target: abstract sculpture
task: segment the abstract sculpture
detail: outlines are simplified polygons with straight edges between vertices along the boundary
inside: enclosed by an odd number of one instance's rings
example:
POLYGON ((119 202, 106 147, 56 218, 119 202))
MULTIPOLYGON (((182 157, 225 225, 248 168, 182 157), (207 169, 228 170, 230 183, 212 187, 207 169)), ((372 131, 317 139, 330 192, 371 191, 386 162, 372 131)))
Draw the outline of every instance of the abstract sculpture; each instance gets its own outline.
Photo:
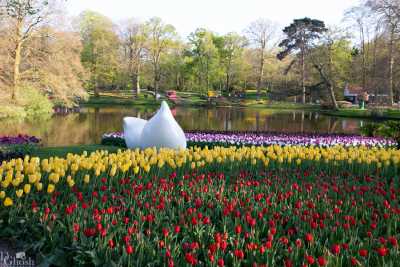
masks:
POLYGON ((123 123, 125 141, 128 148, 140 148, 144 149, 149 147, 178 149, 182 148, 186 148, 186 138, 182 129, 175 120, 171 112, 167 103, 163 100, 161 107, 153 117, 148 121, 131 117, 124 118, 123 123))
POLYGON ((145 124, 147 123, 147 121, 139 118, 133 117, 125 117, 123 120, 123 128, 124 132, 125 142, 128 148, 135 148, 140 147, 140 140, 141 134, 145 124))

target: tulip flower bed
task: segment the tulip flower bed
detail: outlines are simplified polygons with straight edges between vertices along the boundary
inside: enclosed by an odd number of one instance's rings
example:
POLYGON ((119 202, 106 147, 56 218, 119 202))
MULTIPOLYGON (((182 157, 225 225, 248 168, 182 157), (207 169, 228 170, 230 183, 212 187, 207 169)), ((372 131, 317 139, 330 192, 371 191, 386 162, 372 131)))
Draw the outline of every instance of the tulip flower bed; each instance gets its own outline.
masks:
POLYGON ((31 153, 39 144, 41 140, 33 136, 20 135, 16 136, 0 136, 0 162, 4 160, 8 160, 12 158, 24 157, 27 154, 31 153))
POLYGON ((359 147, 346 148, 337 146, 326 148, 276 145, 268 147, 256 147, 173 150, 120 151, 114 155, 102 150, 95 153, 47 159, 28 158, 4 162, 0 167, 1 189, 0 238, 23 242, 30 253, 37 256, 37 263, 59 266, 300 266, 396 266, 400 260, 398 241, 400 237, 399 174, 400 151, 396 149, 359 147))
MULTIPOLYGON (((225 132, 214 132, 192 131, 185 133, 189 146, 211 147, 216 146, 223 146, 227 147, 232 145, 239 146, 245 145, 250 146, 252 145, 259 146, 279 145, 284 146, 288 145, 305 146, 313 146, 326 147, 338 145, 349 147, 354 146, 385 147, 392 147, 396 145, 395 141, 391 139, 379 137, 368 137, 353 135, 334 135, 322 134, 318 135, 314 134, 295 134, 273 133, 225 132)), ((105 145, 113 145, 125 147, 124 134, 119 132, 115 132, 113 133, 107 133, 103 135, 101 144, 105 145)))

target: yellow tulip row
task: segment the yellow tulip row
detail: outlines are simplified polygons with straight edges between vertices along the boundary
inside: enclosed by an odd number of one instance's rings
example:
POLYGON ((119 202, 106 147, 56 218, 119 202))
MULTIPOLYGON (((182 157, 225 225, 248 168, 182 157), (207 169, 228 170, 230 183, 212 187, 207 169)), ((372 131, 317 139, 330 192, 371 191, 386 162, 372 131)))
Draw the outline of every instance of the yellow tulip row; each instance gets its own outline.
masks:
POLYGON ((146 173, 153 169, 162 169, 165 165, 173 169, 187 166, 193 169, 216 163, 221 166, 240 164, 247 162, 253 165, 263 163, 266 167, 271 161, 282 163, 295 163, 299 165, 304 161, 311 161, 336 164, 342 162, 350 164, 354 163, 363 164, 374 164, 378 167, 387 166, 400 166, 400 150, 380 148, 354 147, 348 148, 338 146, 326 148, 314 147, 288 146, 284 147, 277 146, 232 148, 216 147, 209 149, 192 148, 184 150, 159 149, 131 150, 120 151, 111 154, 106 151, 93 152, 89 156, 86 152, 81 155, 68 154, 65 158, 40 159, 36 157, 20 159, 16 159, 0 164, 0 197, 3 201, 4 206, 10 206, 14 204, 10 193, 15 194, 17 198, 21 198, 24 194, 30 194, 33 185, 37 191, 43 191, 44 184, 48 194, 54 193, 57 184, 64 181, 67 186, 71 187, 75 186, 75 178, 82 179, 85 184, 89 184, 92 177, 97 177, 106 173, 112 178, 118 173, 126 173, 131 170, 135 175, 141 170, 146 173))

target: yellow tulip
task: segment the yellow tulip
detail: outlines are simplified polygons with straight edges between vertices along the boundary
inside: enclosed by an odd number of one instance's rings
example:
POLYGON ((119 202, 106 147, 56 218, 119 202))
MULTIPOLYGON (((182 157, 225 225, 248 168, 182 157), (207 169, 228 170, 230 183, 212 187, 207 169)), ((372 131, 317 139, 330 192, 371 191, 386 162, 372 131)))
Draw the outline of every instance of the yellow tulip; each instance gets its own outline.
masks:
POLYGON ((150 170, 150 165, 145 165, 144 168, 145 172, 149 172, 150 170))
POLYGON ((24 192, 25 194, 29 194, 31 189, 31 184, 25 184, 24 187, 24 192))
POLYGON ((39 182, 38 181, 35 185, 37 191, 41 191, 43 188, 43 184, 39 182))
POLYGON ((55 188, 54 184, 49 184, 47 188, 47 193, 52 194, 54 192, 55 188))
POLYGON ((5 207, 12 206, 13 204, 13 200, 11 198, 7 197, 6 197, 3 203, 5 207))
POLYGON ((88 184, 90 181, 90 177, 87 173, 84 177, 84 183, 88 184))
POLYGON ((6 195, 5 191, 1 191, 0 194, 0 199, 4 199, 6 195))
POLYGON ((21 198, 24 192, 22 189, 18 189, 20 190, 15 191, 17 197, 20 198, 21 198))

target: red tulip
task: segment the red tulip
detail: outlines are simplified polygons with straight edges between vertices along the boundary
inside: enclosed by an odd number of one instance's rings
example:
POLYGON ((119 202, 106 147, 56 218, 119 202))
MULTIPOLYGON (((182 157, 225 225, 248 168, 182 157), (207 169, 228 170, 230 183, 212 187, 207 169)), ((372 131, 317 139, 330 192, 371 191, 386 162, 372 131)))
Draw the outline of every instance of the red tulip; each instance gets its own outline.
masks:
POLYGON ((340 254, 340 245, 336 244, 334 244, 333 246, 332 244, 331 251, 334 255, 336 255, 340 254))
POLYGON ((312 234, 311 233, 307 233, 305 236, 305 241, 309 242, 307 243, 312 243, 314 239, 312 234))
POLYGON ((128 255, 133 253, 134 251, 133 247, 131 245, 127 245, 126 248, 126 252, 128 255))
POLYGON ((359 251, 359 255, 362 257, 367 257, 368 255, 368 250, 364 249, 360 249, 359 251))
POLYGON ((267 241, 265 244, 265 248, 267 249, 271 249, 272 247, 272 242, 271 241, 267 241))
POLYGON ((237 225, 235 228, 235 232, 236 234, 240 234, 242 232, 242 228, 241 225, 237 225))
POLYGON ((379 247, 381 248, 377 248, 376 250, 379 255, 382 256, 382 257, 387 255, 388 251, 389 250, 385 247, 379 247))
POLYGON ((235 257, 239 259, 243 259, 244 257, 244 252, 242 250, 236 249, 234 252, 235 257))
POLYGON ((113 240, 111 238, 108 242, 108 246, 111 248, 114 248, 115 246, 115 244, 113 240))
POLYGON ((318 265, 321 266, 325 266, 327 263, 326 259, 322 256, 320 256, 319 258, 318 256, 317 262, 318 260, 318 265))
POLYGON ((308 255, 306 255, 306 259, 307 263, 311 265, 314 264, 315 260, 313 257, 314 256, 308 255))
POLYGON ((190 264, 193 265, 195 265, 197 263, 197 259, 190 253, 186 253, 185 256, 186 261, 190 264))
POLYGON ((292 267, 293 265, 292 261, 290 259, 286 259, 284 262, 284 266, 287 267, 292 267))
POLYGON ((223 267, 224 266, 224 262, 223 258, 219 258, 221 259, 218 259, 217 264, 219 267, 223 267))

